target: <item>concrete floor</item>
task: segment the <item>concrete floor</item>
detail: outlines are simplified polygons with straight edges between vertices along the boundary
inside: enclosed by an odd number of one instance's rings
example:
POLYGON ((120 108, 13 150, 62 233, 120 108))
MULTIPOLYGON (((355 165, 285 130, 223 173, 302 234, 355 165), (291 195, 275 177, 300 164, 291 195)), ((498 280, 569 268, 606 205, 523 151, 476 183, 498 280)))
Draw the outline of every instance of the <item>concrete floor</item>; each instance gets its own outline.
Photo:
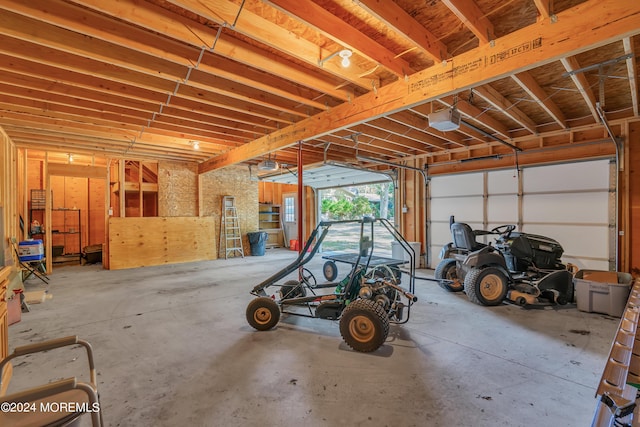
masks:
MULTIPOLYGON (((595 406, 594 395, 619 319, 592 313, 579 312, 574 306, 529 310, 507 304, 497 307, 483 307, 470 303, 464 294, 445 293, 435 282, 416 281, 416 293, 419 299, 412 309, 408 324, 392 327, 386 344, 373 354, 355 353, 342 341, 336 321, 285 316, 274 330, 258 333, 245 321, 245 308, 252 298, 248 290, 296 257, 287 250, 268 250, 265 256, 116 271, 102 270, 100 265, 56 267, 48 288, 53 298, 22 315, 22 321, 9 327, 9 347, 74 334, 92 343, 95 352, 104 419, 109 426, 452 426, 581 426, 590 425, 595 406)), ((45 378, 61 379, 85 367, 78 349, 50 351, 38 358, 30 357, 16 364, 10 392, 45 378)), ((27 290, 42 289, 36 280, 27 281, 27 290)), ((418 270, 418 275, 429 276, 430 270, 418 270)), ((321 277, 320 262, 312 268, 321 277)))

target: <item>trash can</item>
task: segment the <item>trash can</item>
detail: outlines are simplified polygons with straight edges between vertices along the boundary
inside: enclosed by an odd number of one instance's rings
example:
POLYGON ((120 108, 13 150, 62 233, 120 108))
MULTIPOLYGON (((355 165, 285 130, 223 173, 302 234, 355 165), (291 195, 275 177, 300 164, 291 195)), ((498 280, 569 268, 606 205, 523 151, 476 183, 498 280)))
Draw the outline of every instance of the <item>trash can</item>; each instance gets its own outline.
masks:
POLYGON ((250 245, 250 251, 252 256, 264 256, 265 254, 266 243, 268 236, 268 232, 252 232, 247 234, 250 245))

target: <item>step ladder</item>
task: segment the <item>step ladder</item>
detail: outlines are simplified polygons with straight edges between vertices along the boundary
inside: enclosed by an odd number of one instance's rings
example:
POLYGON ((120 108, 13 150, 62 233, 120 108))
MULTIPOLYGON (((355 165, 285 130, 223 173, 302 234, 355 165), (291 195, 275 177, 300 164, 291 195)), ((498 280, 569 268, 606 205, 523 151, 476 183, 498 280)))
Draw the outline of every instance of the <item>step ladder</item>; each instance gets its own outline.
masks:
POLYGON ((220 247, 224 252, 225 259, 228 259, 229 255, 235 256, 236 251, 244 258, 243 244, 234 196, 223 196, 222 201, 221 227, 220 236, 220 247))

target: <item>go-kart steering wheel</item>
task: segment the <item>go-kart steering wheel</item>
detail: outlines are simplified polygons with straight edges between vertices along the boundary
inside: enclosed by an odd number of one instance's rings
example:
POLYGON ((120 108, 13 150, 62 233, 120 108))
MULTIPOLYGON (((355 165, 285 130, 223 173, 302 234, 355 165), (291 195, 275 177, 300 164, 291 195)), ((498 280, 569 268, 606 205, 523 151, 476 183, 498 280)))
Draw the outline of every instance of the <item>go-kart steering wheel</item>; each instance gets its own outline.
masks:
POLYGON ((491 231, 492 234, 496 234, 505 235, 505 237, 508 237, 512 231, 516 228, 516 226, 512 224, 508 224, 510 225, 503 225, 493 228, 491 231))
POLYGON ((308 269, 304 268, 302 270, 301 280, 311 288, 315 288, 317 286, 317 282, 315 276, 308 269))

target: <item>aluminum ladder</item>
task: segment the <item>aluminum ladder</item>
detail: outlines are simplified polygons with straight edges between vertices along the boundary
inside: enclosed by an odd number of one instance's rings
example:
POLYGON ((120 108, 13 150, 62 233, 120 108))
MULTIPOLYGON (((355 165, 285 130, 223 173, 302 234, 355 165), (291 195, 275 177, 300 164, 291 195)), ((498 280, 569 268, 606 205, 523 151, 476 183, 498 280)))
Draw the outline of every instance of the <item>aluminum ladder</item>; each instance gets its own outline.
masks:
POLYGON ((234 256, 237 250, 240 254, 240 256, 244 258, 244 253, 243 244, 234 196, 223 196, 222 201, 221 229, 220 236, 220 247, 223 248, 225 259, 228 259, 230 254, 234 256))

